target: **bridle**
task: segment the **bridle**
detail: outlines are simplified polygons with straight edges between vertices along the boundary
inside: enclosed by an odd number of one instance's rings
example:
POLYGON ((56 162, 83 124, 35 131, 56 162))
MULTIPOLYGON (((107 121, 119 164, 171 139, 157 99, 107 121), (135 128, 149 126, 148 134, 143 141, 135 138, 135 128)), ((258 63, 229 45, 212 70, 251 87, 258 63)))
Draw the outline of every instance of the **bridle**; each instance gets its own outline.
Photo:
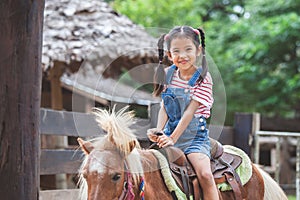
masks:
MULTIPOLYGON (((125 177, 124 183, 123 185, 123 189, 121 194, 118 200, 134 200, 135 196, 134 192, 133 191, 132 175, 129 171, 129 168, 127 166, 126 161, 124 161, 125 177)), ((144 200, 144 177, 141 177, 140 180, 139 188, 140 194, 140 199, 143 200, 144 200)))
MULTIPOLYGON (((134 189, 133 182, 133 177, 130 171, 126 162, 126 160, 124 160, 124 171, 125 175, 124 180, 122 192, 118 199, 119 200, 134 200, 135 198, 135 194, 133 190, 134 189)), ((144 182, 145 184, 144 177, 142 176, 140 176, 139 191, 140 200, 144 200, 144 182)), ((101 150, 96 150, 99 151, 101 150)))

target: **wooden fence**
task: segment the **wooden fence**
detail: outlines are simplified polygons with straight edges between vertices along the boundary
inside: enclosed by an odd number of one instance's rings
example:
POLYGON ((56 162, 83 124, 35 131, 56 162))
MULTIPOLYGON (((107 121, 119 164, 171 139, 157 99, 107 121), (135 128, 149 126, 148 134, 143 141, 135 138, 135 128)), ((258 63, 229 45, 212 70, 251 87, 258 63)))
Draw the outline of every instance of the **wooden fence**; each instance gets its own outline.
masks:
MULTIPOLYGON (((105 133, 98 126, 91 114, 52 110, 41 108, 40 113, 40 131, 42 135, 69 136, 86 138, 87 137, 93 137, 102 135, 105 133)), ((40 164, 40 175, 71 174, 77 174, 79 168, 83 157, 81 150, 67 149, 41 149, 40 164)), ((237 114, 234 127, 227 127, 209 126, 210 136, 218 140, 224 144, 229 144, 237 146, 242 149, 249 152, 249 145, 242 146, 249 143, 249 135, 251 135, 254 130, 252 126, 254 118, 252 114, 237 114)), ((135 124, 131 127, 136 130, 137 137, 140 142, 142 147, 147 147, 149 144, 146 134, 147 129, 154 126, 157 113, 157 105, 150 108, 150 119, 137 119, 135 124)), ((79 193, 78 189, 66 189, 48 190, 40 191, 40 200, 76 199, 79 193)))
POLYGON ((294 140, 294 144, 296 147, 296 160, 294 164, 296 167, 296 176, 295 180, 296 196, 296 200, 300 200, 300 133, 298 132, 287 132, 265 131, 259 131, 259 130, 255 132, 255 143, 254 162, 258 164, 259 164, 260 150, 260 146, 268 142, 269 143, 274 143, 275 145, 275 153, 274 157, 275 162, 272 164, 274 165, 270 171, 274 171, 275 177, 274 175, 275 179, 279 184, 279 176, 281 169, 280 169, 282 161, 281 156, 281 148, 283 140, 283 138, 290 138, 294 140))

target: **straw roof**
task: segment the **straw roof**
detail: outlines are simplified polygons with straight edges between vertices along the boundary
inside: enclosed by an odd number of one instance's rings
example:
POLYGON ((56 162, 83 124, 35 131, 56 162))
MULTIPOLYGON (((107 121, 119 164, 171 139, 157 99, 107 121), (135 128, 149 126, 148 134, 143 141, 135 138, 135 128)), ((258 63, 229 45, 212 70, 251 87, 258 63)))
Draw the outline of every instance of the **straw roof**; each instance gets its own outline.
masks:
POLYGON ((42 62, 45 70, 53 66, 53 61, 65 62, 67 65, 73 61, 81 61, 88 58, 91 53, 97 52, 99 57, 107 59, 105 64, 108 64, 120 56, 128 55, 131 59, 136 56, 143 57, 152 57, 156 55, 152 48, 155 47, 155 39, 148 35, 143 28, 133 23, 125 16, 119 14, 112 9, 107 3, 100 0, 47 0, 45 3, 44 20, 43 47, 43 53, 42 62))
MULTIPOLYGON (((84 85, 86 94, 89 89, 93 88, 94 93, 99 92, 103 94, 108 94, 103 88, 112 86, 110 81, 103 81, 107 78, 114 78, 118 83, 118 77, 125 69, 129 70, 146 63, 156 62, 156 40, 152 37, 141 27, 135 24, 126 17, 116 12, 105 2, 101 0, 47 0, 45 1, 43 43, 42 64, 45 75, 58 62, 63 68, 64 74, 61 80, 63 85, 69 88, 84 85), (105 86, 101 89, 93 87, 95 82, 87 80, 102 80, 100 84, 105 86)), ((144 65, 145 69, 144 74, 153 74, 153 66, 144 65)), ((134 97, 144 99, 140 96, 143 96, 151 101, 152 97, 148 95, 144 94, 134 97)), ((143 79, 143 74, 140 75, 137 78, 143 79)), ((114 92, 116 93, 123 94, 120 92, 114 92)))

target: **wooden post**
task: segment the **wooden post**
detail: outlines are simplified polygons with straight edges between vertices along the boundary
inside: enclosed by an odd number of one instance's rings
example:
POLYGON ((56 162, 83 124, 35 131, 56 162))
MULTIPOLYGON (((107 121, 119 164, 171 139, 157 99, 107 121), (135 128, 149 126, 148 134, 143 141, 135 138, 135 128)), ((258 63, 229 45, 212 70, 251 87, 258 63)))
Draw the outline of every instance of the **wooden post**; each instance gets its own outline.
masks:
POLYGON ((260 114, 258 113, 237 113, 235 114, 234 125, 234 145, 239 148, 246 152, 251 158, 253 158, 253 154, 252 145, 255 134, 256 131, 260 129, 260 114))
POLYGON ((60 79, 63 73, 63 64, 58 62, 55 62, 55 64, 51 69, 49 75, 50 82, 51 86, 51 108, 55 110, 62 110, 63 108, 63 102, 62 89, 60 79))
POLYGON ((0 4, 0 72, 0 155, 0 198, 7 200, 34 200, 39 199, 39 121, 42 71, 41 64, 42 37, 44 0, 26 0, 22 1, 14 0, 2 0, 0 4))
MULTIPOLYGON (((51 108, 54 110, 63 110, 63 97, 61 83, 60 79, 63 73, 64 63, 58 62, 56 62, 54 66, 51 68, 49 77, 51 86, 51 108)), ((47 143, 47 148, 52 147, 61 149, 69 147, 68 146, 68 138, 65 136, 45 136, 50 140, 48 141, 52 141, 52 144, 47 143)), ((63 189, 67 189, 67 178, 66 174, 57 174, 56 177, 56 187, 63 189)))
POLYGON ((158 114, 158 113, 160 109, 160 103, 153 103, 151 104, 150 104, 149 108, 150 112, 149 110, 150 126, 150 128, 153 128, 157 126, 158 114))

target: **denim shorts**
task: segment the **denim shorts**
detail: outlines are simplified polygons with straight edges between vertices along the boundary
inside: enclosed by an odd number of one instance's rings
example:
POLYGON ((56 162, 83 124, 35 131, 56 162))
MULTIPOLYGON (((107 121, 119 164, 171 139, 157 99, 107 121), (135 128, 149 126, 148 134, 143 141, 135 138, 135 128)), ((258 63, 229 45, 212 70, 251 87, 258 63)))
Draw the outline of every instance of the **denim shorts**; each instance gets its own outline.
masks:
POLYGON ((206 119, 202 116, 199 118, 197 118, 193 120, 192 121, 187 128, 183 133, 175 144, 175 146, 181 149, 185 154, 196 153, 201 153, 206 155, 210 158, 211 157, 210 152, 211 147, 209 138, 208 133, 209 135, 209 131, 207 128, 206 119))
POLYGON ((195 140, 193 140, 192 144, 184 150, 184 153, 187 155, 191 153, 200 153, 204 154, 210 158, 211 158, 210 151, 211 147, 210 145, 210 141, 208 140, 203 140, 199 139, 201 140, 195 138, 195 140))

